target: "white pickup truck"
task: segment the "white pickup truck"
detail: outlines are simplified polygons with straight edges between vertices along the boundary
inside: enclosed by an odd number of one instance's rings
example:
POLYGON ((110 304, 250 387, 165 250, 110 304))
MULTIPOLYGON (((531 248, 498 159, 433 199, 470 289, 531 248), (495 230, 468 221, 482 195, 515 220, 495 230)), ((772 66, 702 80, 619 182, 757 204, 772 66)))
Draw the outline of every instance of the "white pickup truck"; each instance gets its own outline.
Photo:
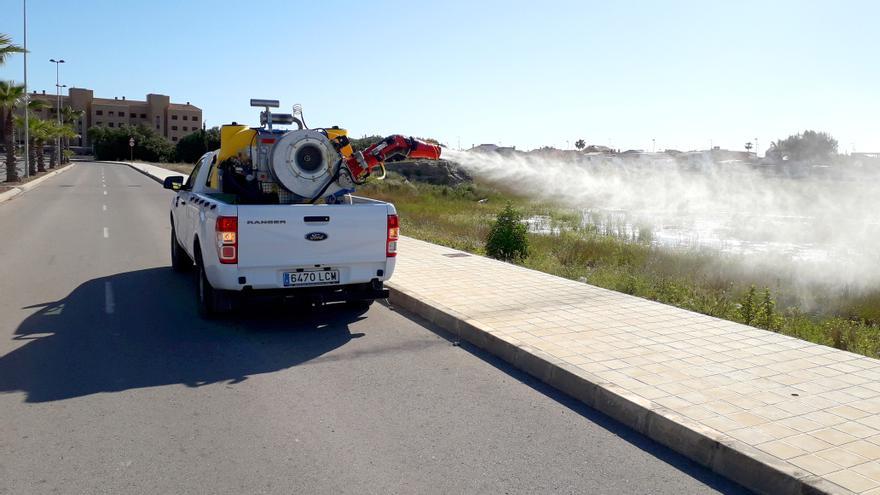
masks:
POLYGON ((394 273, 398 235, 398 219, 394 205, 389 203, 347 195, 337 204, 241 204, 237 197, 211 188, 213 168, 217 166, 217 152, 210 152, 201 157, 185 184, 182 176, 167 177, 164 186, 177 192, 171 204, 171 253, 173 270, 188 271, 195 265, 198 272, 197 295, 199 312, 207 318, 233 309, 247 296, 266 295, 294 298, 320 303, 343 301, 367 307, 373 300, 389 296, 383 284, 394 273))

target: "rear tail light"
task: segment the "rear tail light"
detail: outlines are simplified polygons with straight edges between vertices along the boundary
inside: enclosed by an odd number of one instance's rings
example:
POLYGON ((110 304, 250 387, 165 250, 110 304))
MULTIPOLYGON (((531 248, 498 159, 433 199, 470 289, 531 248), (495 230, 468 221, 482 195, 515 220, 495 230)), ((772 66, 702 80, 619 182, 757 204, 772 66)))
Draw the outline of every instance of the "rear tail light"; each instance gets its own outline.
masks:
POLYGON ((397 254, 397 242, 399 238, 399 220, 397 214, 389 215, 388 214, 387 227, 386 257, 395 257, 397 254))
POLYGON ((236 264, 238 259, 237 252, 238 243, 237 226, 237 217, 219 216, 216 221, 217 248, 219 261, 223 264, 236 264))

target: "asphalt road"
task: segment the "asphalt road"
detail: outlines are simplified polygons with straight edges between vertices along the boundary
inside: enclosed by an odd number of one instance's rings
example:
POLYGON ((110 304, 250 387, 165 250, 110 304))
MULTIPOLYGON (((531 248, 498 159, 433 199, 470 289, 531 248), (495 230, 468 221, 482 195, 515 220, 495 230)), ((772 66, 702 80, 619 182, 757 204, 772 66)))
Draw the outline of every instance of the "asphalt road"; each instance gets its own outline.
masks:
POLYGON ((200 320, 194 304, 194 280, 170 271, 168 206, 171 194, 146 177, 122 165, 79 163, 75 168, 0 206, 0 493, 142 493, 146 494, 345 493, 742 493, 742 489, 469 346, 455 346, 448 335, 415 318, 377 304, 365 314, 331 308, 313 311, 261 307, 253 317, 240 316, 217 322, 200 320))

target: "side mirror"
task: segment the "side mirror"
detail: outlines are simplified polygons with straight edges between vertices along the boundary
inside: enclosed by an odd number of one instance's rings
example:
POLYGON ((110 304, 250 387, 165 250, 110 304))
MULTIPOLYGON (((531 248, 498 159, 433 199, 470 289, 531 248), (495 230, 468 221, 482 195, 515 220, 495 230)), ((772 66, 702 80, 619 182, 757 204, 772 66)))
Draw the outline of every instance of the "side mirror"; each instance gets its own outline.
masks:
POLYGON ((184 180, 183 176, 169 176, 164 179, 163 184, 164 189, 170 189, 175 191, 180 190, 184 180))

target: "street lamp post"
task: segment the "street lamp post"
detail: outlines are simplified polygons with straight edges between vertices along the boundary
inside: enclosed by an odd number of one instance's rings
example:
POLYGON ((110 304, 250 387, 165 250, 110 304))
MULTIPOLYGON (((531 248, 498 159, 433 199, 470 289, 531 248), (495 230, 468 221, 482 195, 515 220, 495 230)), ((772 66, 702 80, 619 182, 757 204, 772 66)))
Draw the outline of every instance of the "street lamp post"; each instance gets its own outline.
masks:
MULTIPOLYGON (((60 129, 61 121, 61 95, 60 74, 60 64, 65 63, 64 59, 55 60, 57 59, 50 59, 50 62, 55 63, 56 67, 56 110, 57 122, 60 129)), ((60 136, 56 136, 55 151, 55 163, 60 165, 60 136)))
POLYGON ((25 93, 24 104, 24 161, 25 165, 24 170, 24 178, 29 177, 29 117, 29 111, 28 107, 29 101, 28 83, 27 76, 27 56, 28 52, 27 47, 27 1, 23 0, 23 31, 24 42, 23 46, 24 68, 24 89, 25 93))

